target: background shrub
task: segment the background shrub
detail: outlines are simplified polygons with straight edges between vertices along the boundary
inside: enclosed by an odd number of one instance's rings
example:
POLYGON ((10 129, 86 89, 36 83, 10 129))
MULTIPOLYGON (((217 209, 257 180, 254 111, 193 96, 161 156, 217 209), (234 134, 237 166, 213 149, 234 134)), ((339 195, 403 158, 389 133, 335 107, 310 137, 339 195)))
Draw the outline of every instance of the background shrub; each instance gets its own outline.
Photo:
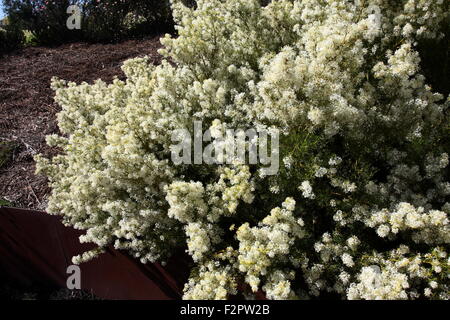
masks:
POLYGON ((173 32, 173 21, 171 15, 169 0, 99 0, 3 0, 4 6, 11 23, 16 29, 29 30, 34 36, 39 44, 49 45, 81 40, 96 42, 112 42, 131 37, 136 37, 163 31, 173 32), (79 6, 82 11, 82 21, 81 30, 69 30, 66 25, 68 17, 67 8, 74 4, 79 6))
POLYGON ((11 25, 16 29, 29 30, 35 37, 38 43, 46 45, 58 44, 81 39, 81 32, 78 30, 69 30, 65 24, 69 16, 66 12, 68 7, 72 4, 78 3, 78 1, 70 0, 3 0, 6 12, 11 25))
POLYGON ((115 41, 130 37, 140 36, 163 31, 173 31, 173 22, 171 16, 169 1, 153 0, 146 1, 138 0, 130 0, 126 1, 116 0, 106 0, 104 1, 92 1, 84 4, 83 14, 84 18, 82 27, 84 39, 96 42, 115 41))
POLYGON ((5 26, 1 27, 0 28, 0 55, 4 53, 8 52, 21 47, 24 42, 24 36, 23 32, 19 29, 15 28, 10 25, 6 24, 5 26))

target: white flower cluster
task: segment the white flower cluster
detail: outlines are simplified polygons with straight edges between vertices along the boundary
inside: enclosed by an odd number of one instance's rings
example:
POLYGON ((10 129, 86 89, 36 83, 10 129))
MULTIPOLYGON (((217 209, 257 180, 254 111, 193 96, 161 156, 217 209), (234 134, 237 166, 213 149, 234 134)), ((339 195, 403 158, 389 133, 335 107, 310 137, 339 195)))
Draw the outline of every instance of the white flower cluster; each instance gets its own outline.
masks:
POLYGON ((279 300, 295 299, 295 296, 291 288, 291 282, 289 282, 295 278, 295 274, 292 270, 290 273, 286 273, 279 270, 277 270, 269 274, 267 282, 262 288, 266 294, 268 299, 279 300))
POLYGON ((355 260, 360 246, 361 242, 357 236, 351 236, 341 243, 335 240, 343 238, 340 233, 331 234, 327 232, 322 235, 320 240, 314 244, 314 250, 317 256, 313 256, 305 257, 300 261, 302 270, 305 275, 305 281, 309 284, 308 294, 314 296, 319 296, 322 291, 335 292, 344 294, 352 279, 352 274, 357 267, 355 260), (334 281, 328 283, 324 276, 332 271, 334 281))
POLYGON ((306 198, 314 199, 315 198, 315 194, 313 192, 312 187, 309 181, 303 181, 299 187, 297 188, 302 192, 302 196, 306 198))
POLYGON ((423 255, 410 255, 410 249, 405 246, 401 246, 397 249, 391 251, 388 255, 387 259, 379 255, 369 258, 373 265, 363 267, 357 277, 357 281, 351 284, 347 291, 347 295, 348 299, 369 299, 373 300, 402 299, 412 299, 420 297, 433 298, 446 300, 450 299, 448 277, 449 265, 448 255, 446 251, 439 247, 435 248, 431 253, 423 255), (410 288, 415 284, 416 288, 410 288), (426 288, 417 289, 421 286, 426 288))
MULTIPOLYGON (((127 80, 76 84, 56 79, 51 83, 62 111, 57 115, 61 136, 49 136, 48 143, 60 148, 61 154, 49 159, 37 156, 37 170, 48 176, 52 190, 48 211, 62 216, 65 224, 86 231, 80 241, 96 243, 98 248, 73 259, 77 264, 93 258, 110 245, 128 251, 144 263, 165 260, 179 248, 184 248, 196 263, 185 289, 185 299, 223 299, 238 293, 250 298, 256 291, 263 291, 271 300, 331 296, 353 299, 449 299, 449 238, 450 190, 449 145, 450 99, 437 91, 435 87, 445 88, 435 70, 445 64, 433 62, 435 49, 449 40, 450 2, 443 0, 272 0, 265 6, 258 0, 198 0, 195 8, 188 8, 179 0, 173 0, 172 5, 178 36, 164 36, 161 52, 165 58, 159 66, 152 66, 146 57, 127 60, 122 67, 127 80), (176 164, 171 161, 172 132, 183 128, 192 134, 197 120, 215 136, 223 134, 224 126, 237 129, 279 130, 279 155, 283 161, 277 175, 266 175, 262 164, 176 164)), ((264 151, 268 143, 257 139, 256 146, 264 151)))
POLYGON ((303 229, 304 223, 301 218, 297 219, 292 215, 295 208, 295 201, 291 198, 287 198, 280 209, 279 207, 272 209, 270 215, 264 218, 258 226, 254 227, 250 227, 248 223, 243 224, 237 231, 236 235, 239 242, 238 257, 238 265, 239 271, 246 274, 245 280, 251 287, 254 292, 258 290, 261 276, 265 276, 270 273, 273 262, 279 259, 285 259, 289 253, 296 240, 303 238, 305 234, 303 229))
POLYGON ((209 261, 201 266, 199 272, 199 278, 191 278, 185 286, 184 291, 185 292, 184 299, 193 300, 224 300, 231 294, 236 294, 237 283, 234 277, 230 266, 221 267, 219 261, 209 261))
POLYGON ((450 243, 450 227, 449 220, 445 212, 437 210, 431 210, 428 212, 424 212, 424 207, 416 208, 410 204, 402 202, 398 204, 395 211, 390 212, 387 208, 372 214, 369 221, 367 221, 367 225, 373 228, 377 226, 377 234, 381 237, 386 237, 391 234, 397 234, 402 231, 410 230, 413 231, 412 238, 415 242, 424 242, 428 244, 446 244, 450 243))
POLYGON ((377 266, 370 266, 368 267, 363 267, 358 277, 359 282, 356 284, 352 284, 348 290, 348 294, 347 295, 349 300, 361 299, 374 300, 401 299, 407 299, 407 295, 405 290, 409 287, 408 279, 406 275, 401 273, 396 272, 396 270, 384 270, 381 272, 377 266))
POLYGON ((170 207, 168 211, 168 216, 176 219, 183 223, 188 223, 199 220, 202 217, 206 217, 208 213, 208 208, 203 199, 204 189, 201 182, 181 182, 175 182, 166 187, 166 192, 167 194, 166 199, 170 207))
POLYGON ((166 197, 169 207, 167 214, 171 218, 176 219, 185 225, 184 229, 186 234, 187 240, 188 252, 195 261, 203 260, 205 253, 213 251, 212 246, 221 242, 221 238, 223 231, 218 226, 212 223, 219 221, 222 216, 229 216, 234 214, 238 205, 240 200, 246 203, 251 203, 253 200, 253 187, 250 181, 250 174, 248 166, 243 165, 232 168, 225 167, 218 170, 220 174, 217 182, 207 185, 205 190, 201 182, 186 182, 180 181, 174 182, 165 187, 166 197), (205 202, 204 197, 209 200, 205 202))

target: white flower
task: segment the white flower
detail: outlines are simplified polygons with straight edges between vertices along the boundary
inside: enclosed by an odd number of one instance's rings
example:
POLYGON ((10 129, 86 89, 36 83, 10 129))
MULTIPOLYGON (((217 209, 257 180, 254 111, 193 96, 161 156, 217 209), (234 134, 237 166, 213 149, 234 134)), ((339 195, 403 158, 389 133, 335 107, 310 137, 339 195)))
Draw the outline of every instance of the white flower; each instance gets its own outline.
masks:
POLYGON ((328 171, 327 170, 326 168, 320 167, 317 171, 316 169, 315 176, 319 178, 320 178, 326 175, 328 171))
POLYGON ((319 125, 322 123, 323 119, 323 113, 319 108, 313 107, 312 107, 310 111, 308 113, 307 118, 315 125, 319 125))
POLYGON ((302 193, 303 197, 311 199, 313 199, 315 198, 315 194, 312 192, 312 188, 310 182, 308 181, 303 181, 301 185, 299 186, 299 190, 303 192, 302 193))
POLYGON ((353 257, 347 253, 344 253, 341 258, 343 263, 347 266, 349 267, 353 267, 354 265, 353 257))
POLYGON ((377 231, 376 231, 379 236, 383 238, 387 236, 389 234, 390 230, 389 226, 385 225, 380 225, 377 229, 377 231))
POLYGON ((361 242, 356 236, 353 236, 347 239, 347 244, 352 250, 356 250, 356 249, 361 242))

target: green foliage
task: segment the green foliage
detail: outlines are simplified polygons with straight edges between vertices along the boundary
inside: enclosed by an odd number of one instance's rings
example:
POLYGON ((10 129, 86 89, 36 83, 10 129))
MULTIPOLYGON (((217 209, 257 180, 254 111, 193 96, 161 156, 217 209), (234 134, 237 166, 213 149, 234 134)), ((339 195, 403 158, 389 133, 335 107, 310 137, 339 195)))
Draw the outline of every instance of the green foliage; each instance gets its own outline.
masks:
POLYGON ((34 34, 28 30, 24 30, 23 33, 25 38, 24 41, 25 46, 35 46, 39 44, 38 41, 38 40, 34 34))
POLYGON ((13 206, 13 203, 9 202, 10 201, 4 200, 4 199, 0 197, 0 206, 11 207, 13 206))

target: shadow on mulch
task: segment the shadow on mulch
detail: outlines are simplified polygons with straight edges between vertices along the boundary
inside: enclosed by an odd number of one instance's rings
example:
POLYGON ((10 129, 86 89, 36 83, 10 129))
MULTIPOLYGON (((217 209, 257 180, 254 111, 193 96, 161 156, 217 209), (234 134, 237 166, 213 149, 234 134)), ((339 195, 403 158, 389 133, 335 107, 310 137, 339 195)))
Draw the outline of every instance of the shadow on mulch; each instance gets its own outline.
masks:
POLYGON ((120 79, 124 79, 124 75, 120 68, 123 61, 134 57, 148 55, 154 64, 160 64, 161 56, 156 52, 161 46, 159 41, 160 35, 145 39, 125 41, 117 44, 99 44, 73 43, 51 48, 45 47, 31 47, 8 54, 0 58, 0 142, 12 143, 17 146, 12 150, 7 162, 0 167, 0 198, 12 203, 18 207, 43 210, 49 190, 46 178, 35 174, 34 154, 42 153, 48 156, 56 154, 56 150, 47 146, 45 142, 46 135, 58 132, 55 114, 60 111, 60 107, 53 101, 54 93, 50 87, 50 81, 53 76, 66 80, 80 83, 84 81, 90 83, 99 78, 110 83, 116 75, 120 79))

